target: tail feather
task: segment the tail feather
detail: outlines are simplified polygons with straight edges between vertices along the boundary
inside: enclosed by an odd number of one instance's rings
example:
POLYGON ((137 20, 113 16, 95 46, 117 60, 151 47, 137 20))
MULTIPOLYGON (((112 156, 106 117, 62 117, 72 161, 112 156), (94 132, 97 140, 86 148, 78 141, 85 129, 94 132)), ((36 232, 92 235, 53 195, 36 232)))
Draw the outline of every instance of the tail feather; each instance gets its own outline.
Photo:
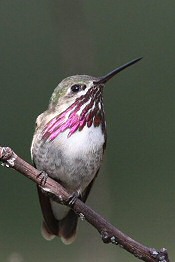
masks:
POLYGON ((57 234, 53 233, 47 225, 45 221, 43 221, 41 229, 41 233, 43 237, 47 240, 52 240, 56 235, 59 236, 64 244, 70 244, 75 240, 76 236, 76 231, 78 219, 78 217, 71 209, 64 219, 58 221, 58 230, 57 234))
POLYGON ((42 235, 47 239, 46 235, 48 234, 57 235, 59 227, 58 222, 58 221, 55 217, 53 213, 53 211, 51 207, 50 199, 46 194, 42 192, 42 189, 38 186, 37 185, 38 194, 41 207, 41 208, 43 215, 44 221, 41 229, 42 231, 42 235))
MULTIPOLYGON (((43 193, 40 187, 38 187, 39 200, 40 200, 41 207, 44 219, 41 229, 41 233, 43 237, 47 240, 52 240, 55 236, 59 236, 63 242, 63 243, 68 244, 70 244, 75 240, 76 236, 76 229, 78 220, 78 216, 74 213, 74 211, 70 209, 64 218, 59 220, 55 215, 53 211, 50 199, 47 195, 43 193)), ((60 205, 58 203, 58 210, 60 205)))
POLYGON ((44 220, 41 227, 41 233, 43 237, 43 238, 49 241, 55 238, 56 235, 51 232, 47 226, 44 220))
MULTIPOLYGON (((74 211, 70 209, 66 213, 64 218, 58 216, 61 211, 60 209, 61 205, 50 199, 47 195, 43 193, 41 188, 38 185, 38 191, 40 203, 43 215, 44 221, 42 225, 41 232, 43 237, 47 240, 52 240, 55 236, 59 236, 64 244, 70 244, 75 240, 76 236, 76 231, 78 220, 78 216, 74 211), (53 205, 54 202, 58 206, 53 205)), ((83 202, 85 202, 88 196, 92 186, 95 179, 96 178, 94 178, 85 190, 80 198, 83 202)))
POLYGON ((78 220, 78 216, 75 214, 73 210, 70 210, 68 214, 67 214, 65 218, 59 221, 59 236, 60 236, 63 243, 66 244, 70 244, 75 240, 76 236, 76 232, 78 220))

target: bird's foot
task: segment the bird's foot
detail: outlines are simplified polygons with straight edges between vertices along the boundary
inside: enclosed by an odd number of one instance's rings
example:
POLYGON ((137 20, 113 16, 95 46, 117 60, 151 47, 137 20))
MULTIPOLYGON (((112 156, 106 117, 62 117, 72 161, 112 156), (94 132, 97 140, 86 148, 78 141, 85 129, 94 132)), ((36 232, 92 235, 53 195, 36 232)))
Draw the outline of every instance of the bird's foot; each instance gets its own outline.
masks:
POLYGON ((80 197, 80 193, 78 191, 74 191, 76 192, 73 192, 70 196, 68 200, 68 205, 71 207, 74 205, 78 197, 79 198, 80 197))
POLYGON ((47 181, 48 175, 45 171, 41 171, 37 176, 37 178, 40 178, 40 185, 43 186, 45 185, 46 181, 47 181))

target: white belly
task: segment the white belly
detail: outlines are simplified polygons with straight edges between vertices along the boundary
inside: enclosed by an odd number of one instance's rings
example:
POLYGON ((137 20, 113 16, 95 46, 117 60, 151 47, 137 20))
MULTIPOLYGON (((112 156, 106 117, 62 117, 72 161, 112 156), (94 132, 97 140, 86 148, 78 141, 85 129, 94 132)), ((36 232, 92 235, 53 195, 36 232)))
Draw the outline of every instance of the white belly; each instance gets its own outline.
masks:
POLYGON ((33 143, 33 156, 36 167, 40 170, 45 171, 48 175, 57 180, 61 182, 68 190, 73 191, 77 190, 82 192, 92 180, 100 167, 102 161, 103 153, 103 146, 105 141, 104 136, 102 132, 101 126, 95 127, 92 125, 89 129, 86 125, 82 131, 77 131, 69 137, 68 135, 69 129, 60 134, 52 141, 43 141, 37 133, 34 138, 37 139, 38 143, 33 143))
POLYGON ((85 187, 89 184, 94 177, 100 167, 102 160, 103 155, 104 135, 102 132, 101 127, 97 127, 91 126, 90 128, 84 127, 82 131, 78 131, 73 134, 69 137, 67 137, 69 130, 59 135, 54 141, 55 147, 62 147, 62 171, 64 172, 59 172, 59 179, 69 185, 69 187, 75 190, 75 188, 81 191, 83 191, 85 187))

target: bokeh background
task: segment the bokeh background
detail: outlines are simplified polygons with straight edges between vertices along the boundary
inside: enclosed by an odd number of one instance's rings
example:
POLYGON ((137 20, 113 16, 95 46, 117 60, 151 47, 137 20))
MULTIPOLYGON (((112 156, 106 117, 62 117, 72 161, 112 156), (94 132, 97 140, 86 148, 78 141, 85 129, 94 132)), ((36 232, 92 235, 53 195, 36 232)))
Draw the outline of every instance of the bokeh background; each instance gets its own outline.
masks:
MULTIPOLYGON (((46 109, 50 97, 53 90, 60 81, 67 76, 75 74, 103 75, 118 66, 137 57, 144 56, 143 60, 120 74, 107 85, 104 95, 106 115, 108 127, 108 143, 103 167, 90 196, 87 203, 120 229, 145 245, 158 248, 164 247, 168 249, 171 259, 175 258, 175 124, 175 75, 174 71, 175 61, 174 51, 175 41, 174 29, 175 25, 175 0, 164 1, 156 0, 149 1, 145 0, 104 0, 96 1, 92 0, 56 1, 44 0, 40 1, 0 0, 0 143, 5 146, 10 146, 26 160, 30 162, 30 148, 36 116, 46 109)), ((0 167, 0 261, 18 262, 95 261, 128 261, 133 262, 138 260, 117 246, 103 244, 97 231, 84 221, 80 221, 78 237, 75 243, 70 246, 64 246, 58 238, 49 243, 40 236, 40 224, 42 219, 35 186, 32 182, 12 170, 0 167)))

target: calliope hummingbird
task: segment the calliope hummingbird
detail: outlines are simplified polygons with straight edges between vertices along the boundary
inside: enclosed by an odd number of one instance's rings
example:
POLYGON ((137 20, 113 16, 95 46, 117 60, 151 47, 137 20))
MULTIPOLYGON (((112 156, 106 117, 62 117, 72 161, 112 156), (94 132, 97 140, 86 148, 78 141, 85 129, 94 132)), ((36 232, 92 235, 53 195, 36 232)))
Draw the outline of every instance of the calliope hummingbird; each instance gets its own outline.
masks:
MULTIPOLYGON (((79 198, 85 202, 100 168, 106 143, 106 126, 103 101, 103 90, 105 83, 118 73, 129 66, 137 62, 142 58, 137 58, 115 69, 106 75, 101 77, 94 77, 86 75, 76 75, 68 77, 61 81, 54 91, 51 97, 48 109, 38 116, 36 123, 36 127, 31 148, 31 153, 33 162, 37 169, 46 172, 51 177, 65 187, 70 194, 77 193, 79 198)), ((50 240, 56 236, 60 236, 64 244, 69 244, 73 242, 75 238, 78 219, 78 215, 73 212, 69 207, 59 204, 42 192, 41 187, 38 186, 38 190, 39 198, 44 220, 42 226, 42 234, 45 239, 50 240)))

